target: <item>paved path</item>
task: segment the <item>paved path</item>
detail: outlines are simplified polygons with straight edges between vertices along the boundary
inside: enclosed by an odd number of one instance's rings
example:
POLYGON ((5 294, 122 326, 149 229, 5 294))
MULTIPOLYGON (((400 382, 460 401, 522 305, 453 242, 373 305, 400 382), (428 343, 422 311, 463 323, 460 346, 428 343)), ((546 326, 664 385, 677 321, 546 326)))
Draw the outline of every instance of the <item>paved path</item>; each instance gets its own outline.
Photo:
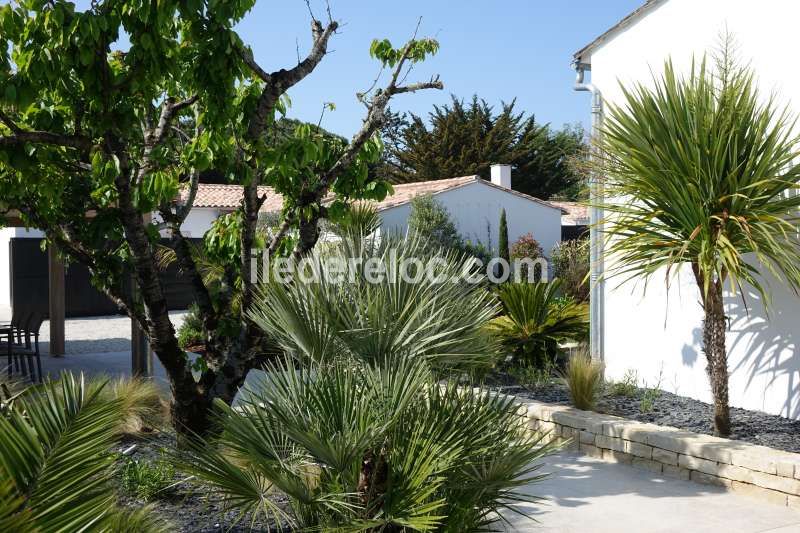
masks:
POLYGON ((800 533, 800 511, 767 503, 725 491, 719 488, 666 478, 625 465, 608 463, 589 457, 566 453, 549 457, 544 471, 553 473, 551 478, 529 487, 530 493, 548 498, 549 503, 530 507, 528 511, 533 514, 538 522, 514 516, 508 516, 514 527, 510 531, 576 533, 762 533, 800 533))
MULTIPOLYGON (((120 315, 109 315, 109 316, 75 318, 67 319, 65 325, 65 347, 67 356, 78 354, 91 354, 130 351, 131 322, 128 317, 120 315)), ((49 321, 45 321, 40 330, 40 346, 43 354, 49 353, 49 321)), ((185 311, 172 311, 170 316, 176 329, 180 327, 185 316, 185 311)), ((10 320, 11 312, 9 308, 0 307, 0 321, 10 320)))

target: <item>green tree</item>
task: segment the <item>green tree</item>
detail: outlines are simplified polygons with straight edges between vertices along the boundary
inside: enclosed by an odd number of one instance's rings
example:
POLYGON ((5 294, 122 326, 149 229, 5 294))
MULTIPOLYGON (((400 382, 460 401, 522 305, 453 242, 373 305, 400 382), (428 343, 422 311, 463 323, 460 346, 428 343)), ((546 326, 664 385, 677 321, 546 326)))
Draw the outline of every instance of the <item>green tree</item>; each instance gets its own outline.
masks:
POLYGON ((614 258, 606 275, 633 278, 666 277, 668 286, 684 265, 690 268, 696 281, 703 310, 703 344, 714 402, 715 433, 728 436, 731 428, 728 401, 728 369, 725 334, 727 321, 723 300, 726 283, 733 295, 752 286, 766 305, 770 300, 764 276, 774 276, 796 291, 800 288, 800 244, 797 231, 800 197, 796 193, 800 167, 794 165, 799 155, 800 139, 791 131, 796 122, 787 110, 778 109, 773 99, 763 99, 759 94, 752 72, 733 63, 726 47, 714 68, 707 67, 706 60, 694 65, 686 77, 677 75, 671 61, 666 62, 663 74, 654 77, 652 88, 641 83, 625 88, 623 106, 610 106, 602 134, 602 149, 608 155, 601 170, 606 176, 606 209, 612 222, 606 228, 609 256, 614 258))
POLYGON ((431 243, 444 249, 459 250, 463 249, 463 241, 447 208, 430 194, 416 196, 412 199, 408 221, 409 233, 418 235, 431 243))
POLYGON ((507 217, 505 209, 502 209, 500 217, 498 243, 499 251, 498 253, 500 258, 510 261, 510 255, 508 231, 507 221, 507 217))
POLYGON ((514 190, 545 199, 555 196, 576 199, 583 189, 583 176, 572 162, 584 153, 584 131, 578 126, 555 130, 548 125, 537 124, 533 117, 515 111, 515 102, 502 104, 499 114, 483 100, 475 96, 467 104, 453 96, 450 105, 436 106, 427 119, 414 115, 392 114, 383 131, 383 139, 387 149, 382 163, 375 172, 396 183, 442 179, 475 174, 489 180, 491 164, 502 161, 516 167, 512 186, 514 190))
POLYGON ((443 86, 438 79, 402 85, 410 67, 439 49, 435 40, 413 38, 397 49, 387 40, 375 40, 369 53, 387 70, 386 84, 358 97, 367 108, 365 122, 349 143, 323 135, 315 126, 299 125, 289 139, 274 144, 267 141, 288 104, 286 92, 312 72, 326 55, 328 43, 340 24, 311 17, 311 51, 293 67, 270 72, 264 69, 234 29, 254 5, 254 0, 219 2, 210 0, 149 2, 97 0, 82 12, 68 1, 6 3, 0 9, 0 209, 22 219, 26 225, 44 230, 47 240, 68 259, 88 265, 94 284, 146 330, 153 349, 165 369, 171 385, 173 421, 178 429, 202 432, 208 428, 208 414, 214 397, 230 403, 250 370, 263 364, 269 336, 255 328, 237 309, 249 309, 256 291, 252 250, 262 247, 273 255, 282 249, 297 259, 316 244, 319 220, 340 215, 350 199, 382 199, 391 188, 386 182, 368 177, 368 165, 378 160, 382 144, 376 135, 385 121, 388 104, 393 95, 443 86), (192 206, 200 174, 213 166, 245 191, 238 211, 219 220, 206 239, 204 254, 220 273, 211 287, 180 227, 192 206), (193 366, 178 344, 159 274, 157 248, 160 231, 170 236, 179 268, 190 281, 206 336, 206 354, 193 366), (258 195, 258 184, 269 184, 285 197, 282 221, 268 243, 257 232, 258 212, 266 198, 258 195), (124 288, 131 277, 139 288, 137 301, 124 288), (122 35, 131 43, 125 52, 118 50, 122 35), (187 201, 177 201, 179 189, 185 188, 187 201), (297 239, 285 239, 295 229, 297 239), (322 205, 329 194, 335 201, 322 205))

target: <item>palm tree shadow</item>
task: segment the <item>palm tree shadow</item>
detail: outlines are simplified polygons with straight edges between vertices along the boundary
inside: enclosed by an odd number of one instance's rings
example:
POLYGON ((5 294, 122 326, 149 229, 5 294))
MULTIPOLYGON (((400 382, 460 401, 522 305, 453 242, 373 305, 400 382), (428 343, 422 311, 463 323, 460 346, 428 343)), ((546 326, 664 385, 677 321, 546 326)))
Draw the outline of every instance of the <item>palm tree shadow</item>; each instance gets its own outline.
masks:
POLYGON ((776 284, 777 290, 772 292, 773 301, 767 313, 758 294, 752 290, 745 296, 747 306, 740 297, 726 297, 726 309, 730 319, 728 336, 730 372, 732 376, 742 372, 747 374, 745 392, 762 394, 762 403, 772 387, 784 387, 784 391, 775 390, 772 395, 781 393, 784 397, 780 415, 795 419, 800 418, 800 347, 796 334, 798 299, 787 289, 776 284))

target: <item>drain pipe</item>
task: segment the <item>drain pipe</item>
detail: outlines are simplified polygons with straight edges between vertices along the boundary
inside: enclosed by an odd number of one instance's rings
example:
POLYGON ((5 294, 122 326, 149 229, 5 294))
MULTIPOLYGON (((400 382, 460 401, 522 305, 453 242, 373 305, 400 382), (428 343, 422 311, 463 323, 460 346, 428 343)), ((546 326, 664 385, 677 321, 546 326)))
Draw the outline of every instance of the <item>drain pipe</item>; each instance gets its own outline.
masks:
MULTIPOLYGON (((590 176, 590 287, 590 352, 593 360, 604 362, 604 283, 602 278, 603 268, 603 254, 604 238, 601 225, 604 215, 603 210, 600 204, 603 200, 603 190, 602 181, 596 172, 592 172, 590 176)), ((585 91, 591 93, 592 97, 591 111, 592 115, 592 129, 591 134, 592 140, 596 142, 600 132, 603 108, 602 94, 593 84, 584 82, 584 75, 586 70, 591 70, 591 66, 585 63, 575 62, 576 80, 574 87, 574 91, 585 91)), ((591 150, 589 157, 592 158, 597 148, 596 144, 591 150)))

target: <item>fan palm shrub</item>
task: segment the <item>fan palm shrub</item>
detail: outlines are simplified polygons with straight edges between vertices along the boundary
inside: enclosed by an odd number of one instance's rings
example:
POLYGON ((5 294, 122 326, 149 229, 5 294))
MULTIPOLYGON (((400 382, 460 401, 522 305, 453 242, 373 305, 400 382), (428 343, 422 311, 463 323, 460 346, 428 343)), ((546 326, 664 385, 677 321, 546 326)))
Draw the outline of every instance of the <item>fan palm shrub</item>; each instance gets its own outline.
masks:
POLYGON ((582 341, 588 336, 589 320, 587 304, 577 303, 570 297, 562 296, 560 292, 561 280, 556 278, 549 283, 544 282, 532 283, 507 283, 497 288, 496 293, 502 305, 502 315, 491 320, 485 328, 500 340, 513 355, 516 363, 539 369, 545 369, 552 366, 559 352, 559 344, 569 340, 582 341))
POLYGON ((705 60, 694 64, 686 76, 678 76, 670 60, 665 65, 663 74, 654 77, 652 86, 637 84, 625 89, 621 106, 609 106, 601 141, 606 200, 604 206, 610 220, 605 229, 610 264, 605 275, 627 278, 657 276, 670 282, 686 265, 694 275, 704 313, 702 342, 714 401, 714 424, 717 435, 729 435, 728 370, 725 333, 727 320, 723 298, 726 285, 733 295, 753 287, 767 307, 771 298, 764 277, 770 274, 796 292, 800 287, 800 250, 797 227, 800 198, 796 193, 800 167, 793 165, 800 154, 794 116, 770 99, 760 96, 752 71, 735 64, 727 46, 712 69, 705 60))
POLYGON ((537 501, 521 487, 541 479, 539 459, 553 449, 540 435, 529 432, 512 398, 483 391, 462 390, 453 381, 444 385, 434 378, 424 359, 398 356, 377 360, 340 359, 331 363, 297 366, 294 361, 267 368, 267 378, 250 389, 246 399, 235 409, 219 403, 221 435, 212 442, 195 442, 192 457, 184 468, 204 480, 229 508, 237 509, 242 517, 266 517, 286 526, 307 530, 342 531, 443 531, 456 532, 486 530, 502 516, 496 513, 508 508, 520 511, 516 503, 537 501), (278 490, 289 498, 291 512, 278 507, 270 497, 278 490))
POLYGON ((495 339, 485 331, 484 324, 499 312, 499 307, 470 261, 456 251, 434 251, 418 237, 398 238, 383 238, 379 243, 345 239, 334 249, 322 255, 314 251, 305 264, 308 276, 297 275, 289 284, 274 280, 265 284, 248 317, 271 336, 284 352, 304 363, 324 363, 338 357, 347 356, 368 361, 393 355, 424 358, 437 372, 474 372, 490 368, 498 358, 499 348, 495 339), (409 265, 409 276, 402 276, 403 265, 409 265), (332 265, 348 270, 335 272, 332 265), (431 266, 430 276, 424 265, 431 266))
POLYGON ((119 439, 132 411, 138 415, 146 411, 134 400, 120 397, 106 391, 106 381, 89 381, 65 372, 58 381, 49 381, 26 390, 4 405, 0 418, 0 530, 22 532, 123 531, 161 531, 165 528, 144 509, 137 511, 124 510, 116 506, 116 496, 111 484, 115 460, 110 449, 119 439))

